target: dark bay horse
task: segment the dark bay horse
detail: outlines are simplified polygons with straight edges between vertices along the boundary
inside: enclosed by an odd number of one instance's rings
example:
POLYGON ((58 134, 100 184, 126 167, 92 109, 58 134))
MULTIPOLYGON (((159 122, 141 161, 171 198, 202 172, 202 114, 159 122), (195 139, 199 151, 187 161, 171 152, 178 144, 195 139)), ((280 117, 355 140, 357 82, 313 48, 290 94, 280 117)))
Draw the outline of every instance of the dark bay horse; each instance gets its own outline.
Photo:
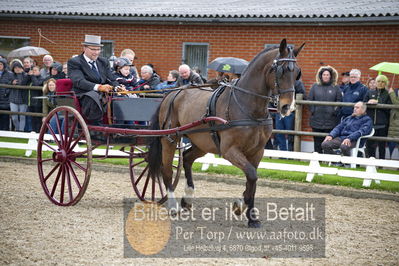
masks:
MULTIPOLYGON (((301 74, 295 58, 305 44, 294 50, 288 46, 284 38, 278 47, 262 50, 250 63, 238 81, 233 85, 228 85, 220 94, 215 106, 215 115, 229 121, 242 121, 229 128, 218 131, 219 139, 219 146, 212 138, 210 132, 190 132, 185 134, 191 141, 192 146, 183 153, 183 165, 187 182, 185 193, 181 203, 182 207, 187 208, 191 207, 194 188, 192 177, 192 164, 198 158, 203 156, 207 153, 221 154, 224 158, 243 171, 246 177, 246 188, 243 194, 244 202, 248 207, 246 214, 249 227, 260 227, 260 221, 249 214, 253 213, 257 176, 257 167, 263 156, 265 145, 272 133, 272 123, 268 116, 267 108, 269 101, 275 97, 278 99, 278 110, 282 116, 288 116, 294 109, 294 82, 301 74)), ((205 89, 183 89, 171 92, 165 97, 152 121, 151 129, 161 129, 177 127, 203 118, 207 112, 207 104, 213 91, 205 89)), ((155 137, 149 147, 149 162, 150 175, 155 176, 162 175, 164 183, 168 191, 168 208, 179 208, 173 193, 172 180, 172 163, 174 155, 180 136, 171 135, 166 137, 155 137)), ((243 208, 236 202, 234 206, 236 214, 241 214, 243 208)), ((210 126, 203 124, 203 129, 210 126)))

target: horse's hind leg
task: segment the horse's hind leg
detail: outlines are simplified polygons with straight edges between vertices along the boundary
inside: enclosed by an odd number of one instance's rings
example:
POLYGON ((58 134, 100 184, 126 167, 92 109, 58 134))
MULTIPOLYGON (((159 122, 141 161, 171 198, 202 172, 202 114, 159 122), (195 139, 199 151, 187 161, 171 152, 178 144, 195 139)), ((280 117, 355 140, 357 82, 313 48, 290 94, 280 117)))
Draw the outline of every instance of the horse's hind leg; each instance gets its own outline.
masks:
POLYGON ((193 143, 192 145, 188 150, 184 151, 183 156, 183 165, 185 172, 186 181, 185 194, 182 198, 181 200, 181 204, 182 208, 189 209, 191 209, 192 205, 192 202, 194 194, 194 185, 192 175, 192 166, 195 160, 200 157, 204 156, 206 153, 202 151, 196 146, 193 143))
POLYGON ((174 212, 179 212, 179 208, 174 195, 173 182, 172 184, 173 174, 173 166, 172 168, 173 163, 174 155, 176 148, 176 141, 172 142, 165 138, 162 138, 161 143, 162 141, 162 171, 161 169, 164 184, 167 190, 167 194, 168 198, 167 203, 168 209, 174 212))

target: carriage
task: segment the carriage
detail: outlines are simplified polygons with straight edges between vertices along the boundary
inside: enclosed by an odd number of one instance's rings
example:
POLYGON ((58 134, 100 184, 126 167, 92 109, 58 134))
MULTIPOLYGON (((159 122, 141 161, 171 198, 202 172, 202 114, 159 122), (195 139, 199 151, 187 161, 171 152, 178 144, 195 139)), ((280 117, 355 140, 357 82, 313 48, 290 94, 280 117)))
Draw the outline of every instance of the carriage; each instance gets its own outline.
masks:
POLYGON ((268 105, 270 101, 275 101, 281 116, 289 115, 294 108, 294 83, 301 73, 296 61, 296 57, 305 44, 294 50, 284 38, 278 46, 267 48, 254 57, 239 79, 232 83, 222 85, 214 91, 209 88, 198 89, 178 88, 166 94, 162 99, 135 99, 106 96, 106 113, 103 126, 88 125, 81 114, 78 100, 69 87, 56 93, 72 101, 74 107, 62 106, 52 110, 46 118, 40 132, 38 146, 38 167, 40 180, 45 193, 54 204, 65 206, 76 204, 82 197, 89 182, 93 159, 118 158, 122 157, 129 159, 129 170, 133 188, 140 200, 163 202, 167 200, 167 208, 178 210, 179 206, 174 197, 174 192, 183 166, 186 180, 185 194, 181 199, 181 207, 191 209, 195 185, 192 176, 192 165, 196 159, 208 153, 219 154, 244 172, 246 179, 246 185, 241 202, 235 202, 234 213, 239 214, 246 209, 249 227, 260 227, 260 221, 253 216, 257 176, 256 170, 263 156, 264 147, 272 132, 272 122, 268 114, 268 105), (184 147, 181 143, 182 134, 191 140, 191 147, 183 152, 184 147), (119 144, 122 155, 111 155, 110 144, 119 144), (94 155, 92 151, 103 145, 107 147, 104 155, 94 155), (134 125, 116 123, 116 121, 145 121, 134 125), (147 137, 152 139, 147 148, 143 146, 147 137), (50 138, 45 137, 48 130, 50 138), (45 153, 49 150, 51 155, 45 153), (97 138, 100 133, 102 138, 97 138), (149 126, 147 122, 151 119, 149 126))
MULTIPOLYGON (((186 130, 209 121, 218 121, 225 124, 223 119, 215 117, 209 117, 189 124, 182 127, 165 130, 149 130, 149 121, 154 114, 163 99, 158 97, 148 98, 113 97, 112 94, 104 96, 106 110, 103 120, 103 125, 99 126, 90 125, 82 115, 80 105, 77 97, 72 89, 72 83, 69 79, 57 80, 56 99, 58 107, 52 110, 45 119, 39 135, 37 152, 39 179, 46 195, 55 205, 68 206, 78 203, 87 189, 93 165, 93 159, 99 160, 115 158, 127 159, 132 186, 138 198, 144 201, 156 201, 162 204, 166 199, 166 190, 160 179, 151 178, 148 174, 146 142, 147 137, 182 134, 186 130), (118 154, 115 154, 114 146, 118 146, 118 154), (96 149, 104 154, 94 154, 96 149)), ((185 146, 180 142, 175 156, 173 186, 177 186, 182 167, 182 152, 185 146)))

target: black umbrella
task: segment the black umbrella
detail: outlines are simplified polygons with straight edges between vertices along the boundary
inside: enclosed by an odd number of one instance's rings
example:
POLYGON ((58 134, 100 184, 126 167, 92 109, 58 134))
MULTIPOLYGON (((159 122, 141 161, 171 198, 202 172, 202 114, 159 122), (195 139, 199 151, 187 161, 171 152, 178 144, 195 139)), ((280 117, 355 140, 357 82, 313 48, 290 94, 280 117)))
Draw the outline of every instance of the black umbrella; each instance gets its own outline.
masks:
POLYGON ((249 63, 249 62, 243 59, 232 57, 219 57, 214 60, 208 65, 208 68, 215 70, 219 72, 224 72, 238 74, 242 74, 242 73, 249 63))

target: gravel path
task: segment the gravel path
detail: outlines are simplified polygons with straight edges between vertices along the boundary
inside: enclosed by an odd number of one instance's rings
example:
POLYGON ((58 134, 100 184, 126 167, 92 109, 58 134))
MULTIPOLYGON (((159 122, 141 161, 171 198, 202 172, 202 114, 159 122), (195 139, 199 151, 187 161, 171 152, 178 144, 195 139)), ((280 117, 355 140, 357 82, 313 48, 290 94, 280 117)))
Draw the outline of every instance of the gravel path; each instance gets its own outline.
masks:
MULTIPOLYGON (((134 197, 128 173, 94 171, 87 191, 83 198, 76 206, 63 208, 53 205, 45 196, 38 180, 36 166, 15 162, 0 162, 0 264, 17 264, 21 265, 44 264, 80 264, 127 265, 131 264, 182 265, 194 264, 211 265, 265 265, 265 259, 221 259, 217 258, 201 259, 139 259, 123 257, 123 198, 134 197)), ((301 265, 305 264, 312 265, 350 264, 357 265, 399 265, 399 205, 397 201, 365 198, 357 199, 339 196, 315 194, 262 186, 257 187, 257 197, 324 197, 326 201, 326 258, 319 259, 303 258, 279 259, 275 258, 267 259, 270 265, 301 265)), ((196 180, 196 197, 205 197, 211 195, 215 197, 237 197, 242 194, 244 185, 211 182, 204 180, 196 180)), ((180 182, 176 194, 181 197, 184 183, 180 182)))

